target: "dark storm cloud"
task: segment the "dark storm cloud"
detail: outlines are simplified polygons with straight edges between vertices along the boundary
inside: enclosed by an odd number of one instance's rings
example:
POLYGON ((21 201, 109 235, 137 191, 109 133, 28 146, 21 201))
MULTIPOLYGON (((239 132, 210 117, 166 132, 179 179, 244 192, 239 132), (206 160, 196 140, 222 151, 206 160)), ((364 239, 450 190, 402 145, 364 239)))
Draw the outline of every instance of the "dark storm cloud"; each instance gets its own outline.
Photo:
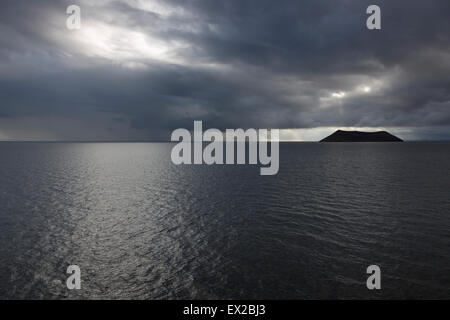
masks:
MULTIPOLYGON (((124 121, 150 139, 167 139, 172 129, 179 127, 192 127, 192 120, 203 120, 206 126, 219 128, 238 127, 312 128, 325 126, 408 127, 450 127, 450 27, 447 16, 450 6, 449 1, 375 1, 382 9, 382 30, 370 31, 365 27, 366 9, 373 1, 328 0, 302 1, 222 1, 200 0, 183 1, 167 0, 163 1, 73 1, 82 7, 83 30, 70 31, 65 28, 65 9, 72 1, 2 1, 0 15, 0 118, 18 120, 29 117, 59 116, 69 122, 72 117, 89 119, 94 114, 114 115, 112 121, 124 121)), ((111 131, 111 137, 120 139, 120 134, 111 131)), ((76 130, 70 134, 76 139, 76 130)))

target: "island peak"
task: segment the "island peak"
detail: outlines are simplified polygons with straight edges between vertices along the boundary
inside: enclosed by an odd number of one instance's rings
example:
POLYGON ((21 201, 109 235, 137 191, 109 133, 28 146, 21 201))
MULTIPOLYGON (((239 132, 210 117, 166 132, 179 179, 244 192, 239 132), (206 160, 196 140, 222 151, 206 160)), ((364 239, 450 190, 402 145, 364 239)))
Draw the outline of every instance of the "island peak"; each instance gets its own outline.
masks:
POLYGON ((391 134, 386 131, 368 132, 356 131, 350 131, 338 130, 329 136, 321 140, 320 142, 402 142, 403 140, 391 134))

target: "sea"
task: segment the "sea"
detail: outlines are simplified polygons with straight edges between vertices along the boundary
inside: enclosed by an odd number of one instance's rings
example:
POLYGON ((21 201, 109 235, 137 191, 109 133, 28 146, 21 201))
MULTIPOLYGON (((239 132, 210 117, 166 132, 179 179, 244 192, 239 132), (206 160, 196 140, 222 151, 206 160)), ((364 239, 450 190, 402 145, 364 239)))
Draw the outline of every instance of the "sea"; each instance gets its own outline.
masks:
POLYGON ((450 142, 365 143, 280 143, 280 171, 274 176, 261 176, 258 165, 175 165, 170 161, 172 143, 52 143, 2 142, 0 146, 0 299, 450 299, 450 142), (67 268, 72 265, 80 267, 81 288, 72 290, 67 288, 67 268), (369 290, 366 283, 371 274, 366 271, 370 265, 379 266, 381 289, 369 290))

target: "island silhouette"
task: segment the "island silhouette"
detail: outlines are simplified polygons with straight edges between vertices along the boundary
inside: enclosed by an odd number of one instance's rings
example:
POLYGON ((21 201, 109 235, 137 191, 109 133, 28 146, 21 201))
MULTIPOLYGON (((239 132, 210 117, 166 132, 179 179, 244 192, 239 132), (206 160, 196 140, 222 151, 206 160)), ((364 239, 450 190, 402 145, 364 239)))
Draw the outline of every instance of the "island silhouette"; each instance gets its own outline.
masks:
POLYGON ((372 132, 350 131, 338 130, 334 132, 334 133, 323 139, 319 142, 403 142, 403 140, 385 131, 372 132))

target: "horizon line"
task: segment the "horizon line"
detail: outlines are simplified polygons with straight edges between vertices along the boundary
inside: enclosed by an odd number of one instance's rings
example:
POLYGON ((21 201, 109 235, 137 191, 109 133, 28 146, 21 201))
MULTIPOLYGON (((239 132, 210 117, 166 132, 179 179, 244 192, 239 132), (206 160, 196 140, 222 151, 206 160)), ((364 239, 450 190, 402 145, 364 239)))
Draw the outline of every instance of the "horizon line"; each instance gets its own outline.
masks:
MULTIPOLYGON (((0 143, 177 143, 180 141, 160 140, 0 140, 0 143)), ((309 143, 320 142, 320 140, 280 140, 279 143, 309 143)), ((404 140, 404 142, 450 142, 450 139, 443 139, 441 140, 404 140)), ((208 141, 204 141, 205 143, 208 141)))

